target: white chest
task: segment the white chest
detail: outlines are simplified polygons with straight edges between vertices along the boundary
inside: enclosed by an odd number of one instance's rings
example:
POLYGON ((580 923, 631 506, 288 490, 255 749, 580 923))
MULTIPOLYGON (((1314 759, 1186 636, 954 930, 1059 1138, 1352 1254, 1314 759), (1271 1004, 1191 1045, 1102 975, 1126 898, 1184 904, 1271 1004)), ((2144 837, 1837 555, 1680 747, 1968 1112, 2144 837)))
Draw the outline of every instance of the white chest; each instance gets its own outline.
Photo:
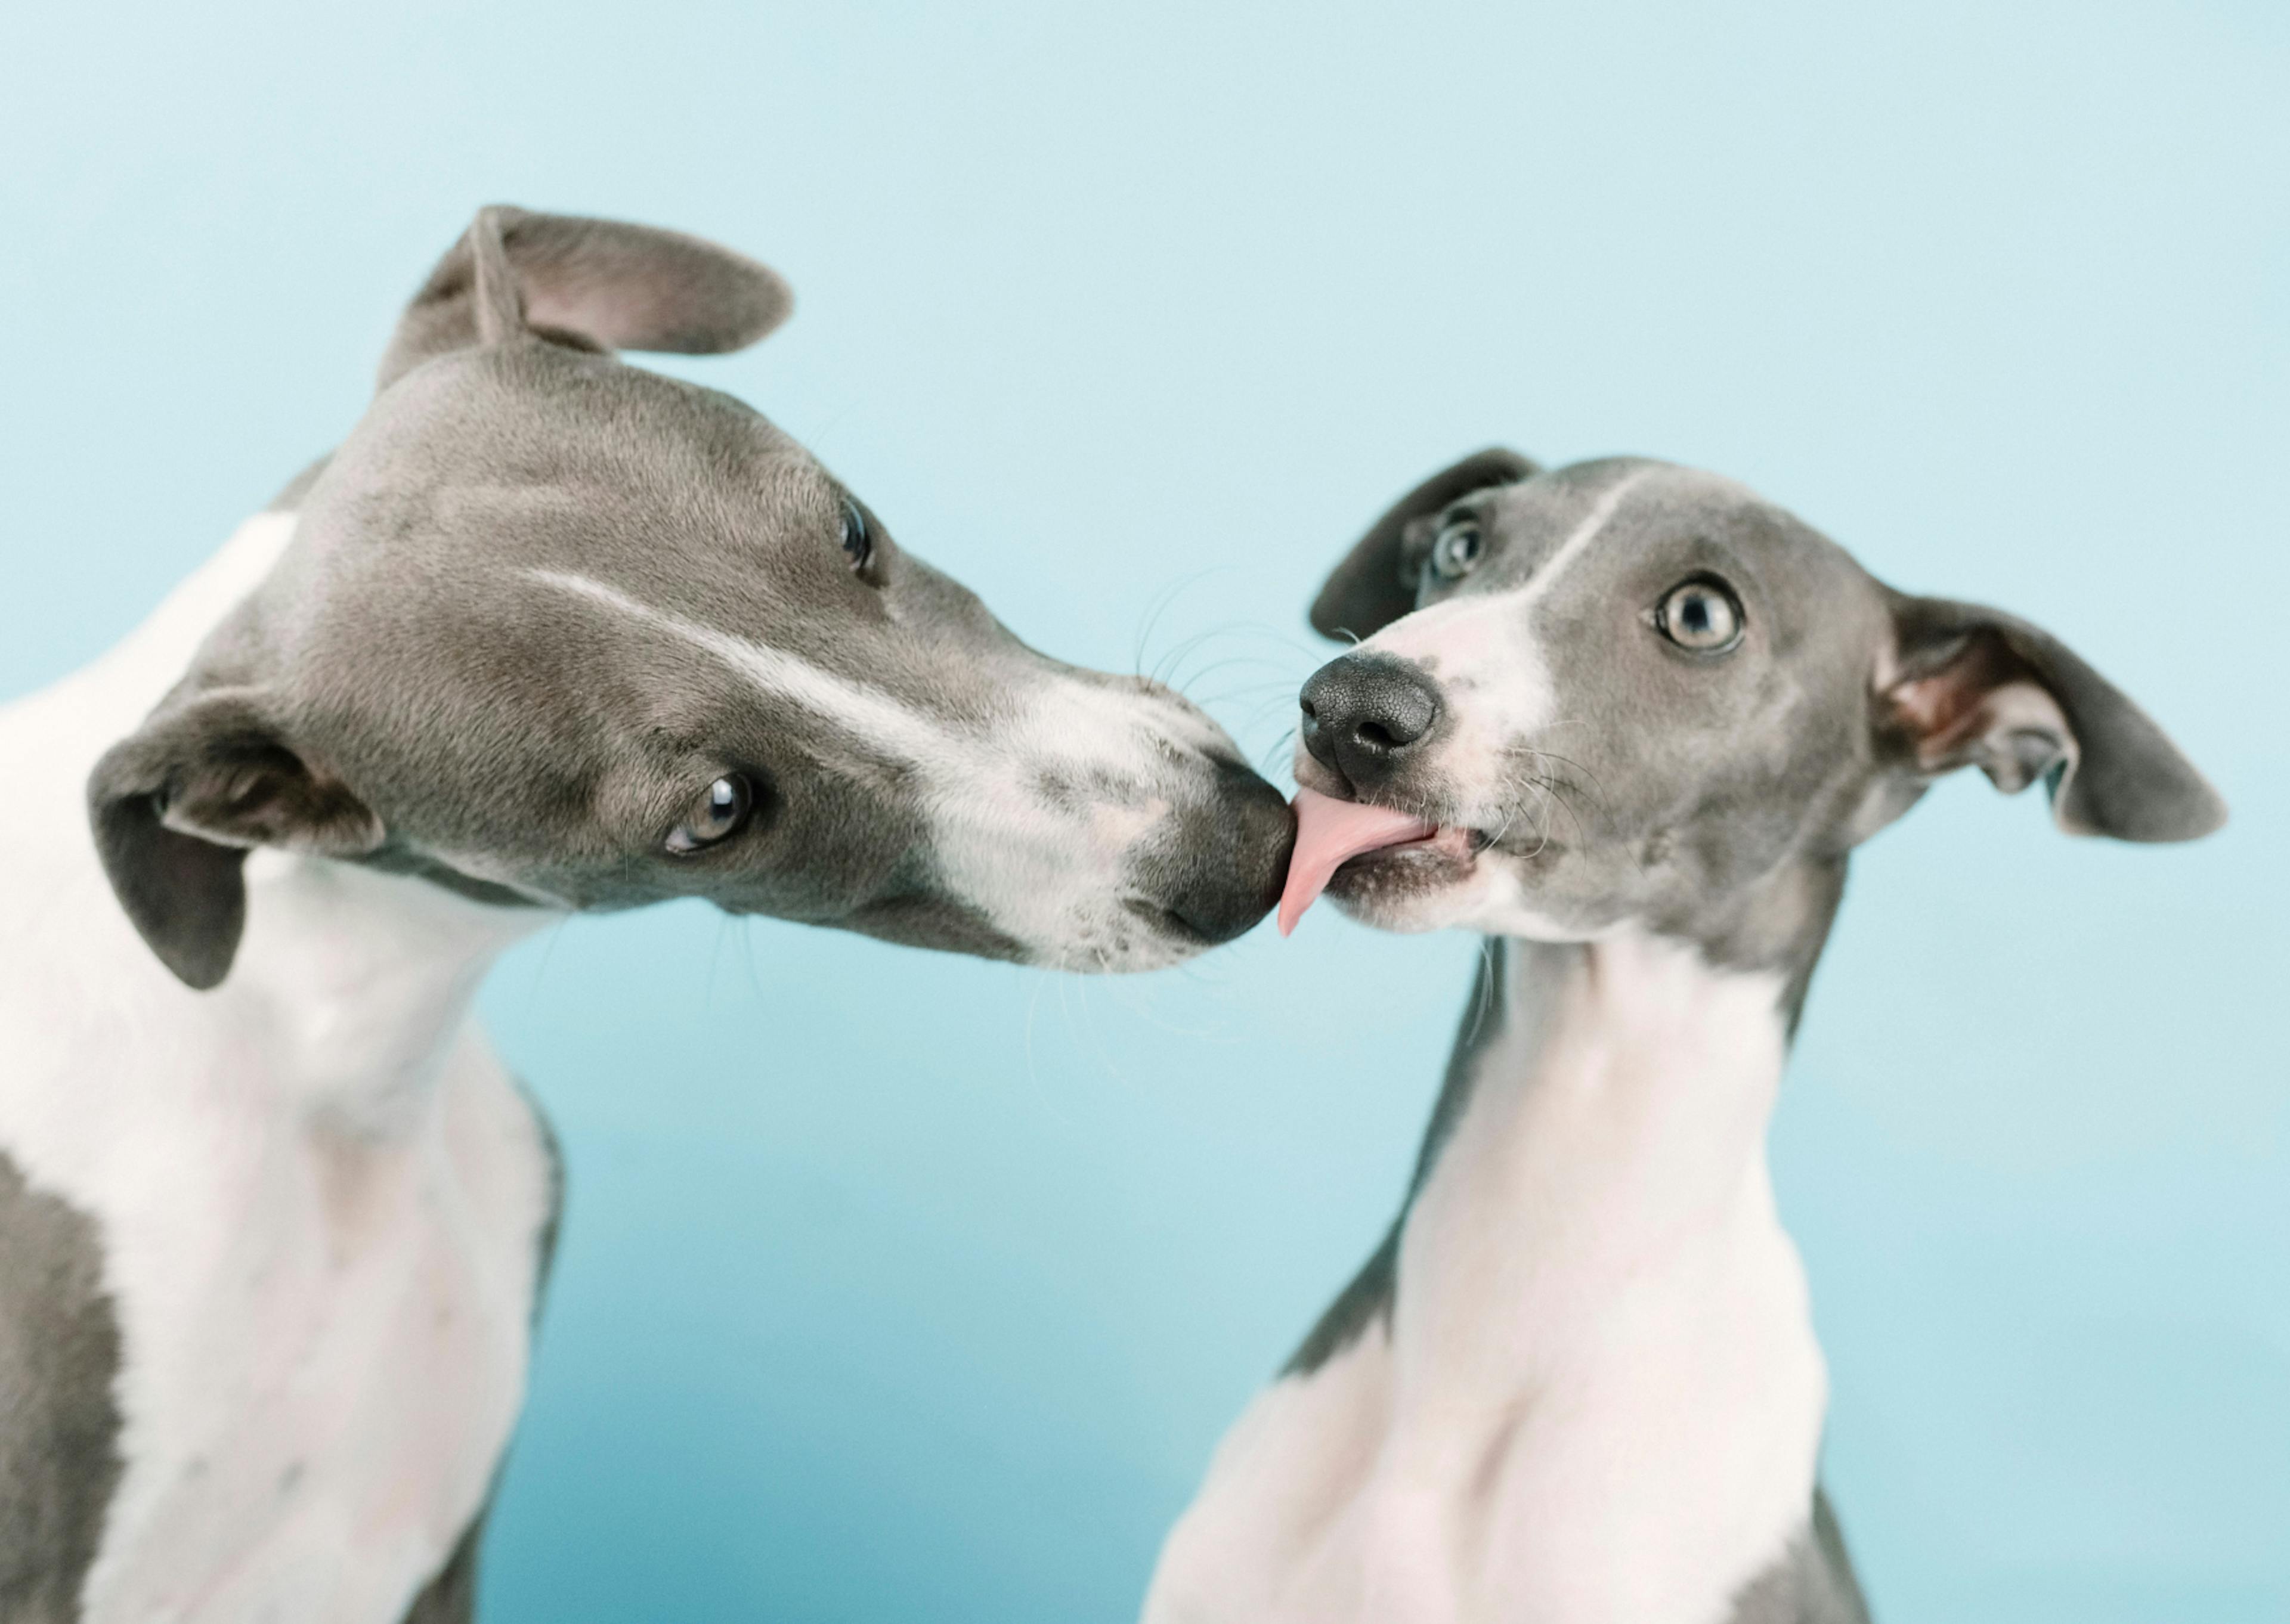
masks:
POLYGON ((80 1593, 87 1624, 395 1623, 483 1506, 522 1399, 542 1236, 555 1210, 554 1164, 544 1130, 466 1015, 468 994, 496 941, 476 909, 412 882, 302 863, 250 876, 250 920, 240 964, 222 989, 195 995, 159 967, 112 900, 87 837, 78 788, 95 754, 133 725, 199 634, 274 554, 292 522, 261 519, 103 666, 0 713, 0 776, 18 787, 0 811, 0 1148, 34 1188, 67 1202, 92 1226, 120 1349, 112 1387, 121 1467, 80 1593))
POLYGON ((1478 1053, 1470 1100, 1407 1216, 1392 1313, 1313 1372, 1285 1378, 1260 1397, 1221 1447, 1198 1498, 1170 1537, 1145 1614, 1157 1624, 1215 1620, 1721 1624, 1737 1591, 1781 1553, 1810 1510, 1826 1384, 1798 1258, 1773 1211, 1760 1141, 1781 1057, 1772 987, 1663 986, 1668 966, 1649 959, 1642 1007, 1594 1011, 1581 988, 1537 1021, 1514 1007, 1478 1053))
MULTIPOLYGON (((234 1021, 172 1022, 131 999, 88 1012, 75 1033, 36 982, 28 1002, 0 993, 0 1052, 14 1060, 0 1087, 0 1145, 36 1186, 63 1197, 95 1223, 122 1355, 114 1386, 123 1468, 83 1594, 86 1620, 348 1620, 388 1624, 439 1567, 484 1501, 521 1404, 543 1232, 554 1208, 554 1168, 540 1124, 470 1026, 447 1045, 438 1075, 388 1122, 358 1122, 309 1109, 267 1066, 264 1045, 234 1021)), ((154 985, 166 1003, 198 996, 154 985)))
POLYGON ((536 1122, 471 1032, 450 1067, 432 1125, 400 1139, 363 1140, 252 1112, 236 1122, 188 1113, 112 1177, 70 1192, 99 1215, 124 1348, 118 1394, 125 1466, 84 1594, 87 1620, 392 1620, 439 1566, 483 1503, 522 1399, 541 1232, 548 1211, 550 1174, 536 1122))

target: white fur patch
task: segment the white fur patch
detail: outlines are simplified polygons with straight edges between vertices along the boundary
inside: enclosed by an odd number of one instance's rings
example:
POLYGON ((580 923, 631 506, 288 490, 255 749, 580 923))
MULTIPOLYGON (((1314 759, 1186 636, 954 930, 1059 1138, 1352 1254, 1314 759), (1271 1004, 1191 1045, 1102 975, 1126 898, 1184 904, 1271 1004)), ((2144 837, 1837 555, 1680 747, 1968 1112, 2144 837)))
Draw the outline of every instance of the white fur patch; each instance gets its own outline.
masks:
POLYGON ((1783 1056, 1776 979, 1711 972, 1689 951, 1633 936, 1602 944, 1561 993, 1539 1051, 1516 1023, 1479 1052, 1470 1101, 1411 1212, 1402 1237, 1395 1314, 1313 1373, 1284 1379, 1259 1398, 1221 1447, 1198 1497, 1170 1536, 1144 1612, 1150 1624, 1453 1624, 1533 1620, 1539 1624, 1721 1624, 1738 1588, 1778 1557, 1809 1514, 1826 1384, 1798 1257, 1774 1213, 1763 1142, 1783 1056))
POLYGON ((1654 472, 1652 468, 1640 468, 1618 480, 1599 495, 1583 518, 1544 564, 1539 567, 1526 589, 1528 602, 1545 595, 1588 546, 1608 526, 1629 493, 1654 472))
POLYGON ((86 1624, 243 1624, 253 1619, 395 1624, 481 1507, 522 1400, 539 1238, 552 1176, 538 1123, 468 1017, 468 996, 506 932, 532 919, 478 908, 419 882, 269 853, 249 861, 249 920, 238 963, 220 989, 193 994, 164 971, 126 922, 95 860, 81 794, 96 755, 133 729, 188 664, 200 639, 268 572, 293 532, 291 515, 258 516, 113 653, 64 683, 0 710, 0 759, 12 790, 0 804, 0 1147, 35 1183, 92 1217, 124 1348, 116 1382, 124 1468, 81 1602, 86 1624))

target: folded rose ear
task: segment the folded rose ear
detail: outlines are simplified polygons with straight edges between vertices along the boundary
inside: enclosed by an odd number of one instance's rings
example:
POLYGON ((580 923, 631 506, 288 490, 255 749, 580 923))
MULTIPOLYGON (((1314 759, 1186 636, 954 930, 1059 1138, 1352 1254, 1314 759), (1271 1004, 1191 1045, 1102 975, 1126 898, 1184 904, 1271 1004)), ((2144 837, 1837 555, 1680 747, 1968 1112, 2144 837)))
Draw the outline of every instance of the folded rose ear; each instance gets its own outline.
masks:
POLYGON ((1964 765, 1977 766, 2005 792, 2017 792, 2040 778, 2048 785, 2058 825, 2069 832, 2146 842, 2190 840, 2209 833, 2223 823, 2227 812, 2221 797, 2150 717, 2056 638, 2025 621, 1984 607, 1936 599, 1894 597, 1894 650, 1879 678, 1878 729, 1913 776, 1926 780, 1964 765))
POLYGON ((444 256, 404 312, 379 371, 379 389, 432 356, 532 332, 599 348, 698 354, 722 353, 751 345, 781 323, 792 307, 792 294, 778 274, 743 255, 684 234, 620 222, 537 213, 499 204, 481 211, 461 239, 444 256))
POLYGON ((380 822, 343 783, 296 752, 265 716, 256 693, 226 689, 170 703, 98 762, 88 786, 90 815, 99 854, 124 910, 158 957, 186 984, 202 990, 218 985, 228 972, 243 929, 246 899, 241 871, 248 849, 263 844, 341 858, 372 852, 385 838, 380 822))
POLYGON ((1533 460, 1509 449, 1491 448, 1473 454, 1431 476, 1398 500, 1348 553, 1323 586, 1309 612, 1310 625, 1325 636, 1365 638, 1415 607, 1422 556, 1406 546, 1408 528, 1417 520, 1430 517, 1472 492, 1528 479, 1540 470, 1533 460))

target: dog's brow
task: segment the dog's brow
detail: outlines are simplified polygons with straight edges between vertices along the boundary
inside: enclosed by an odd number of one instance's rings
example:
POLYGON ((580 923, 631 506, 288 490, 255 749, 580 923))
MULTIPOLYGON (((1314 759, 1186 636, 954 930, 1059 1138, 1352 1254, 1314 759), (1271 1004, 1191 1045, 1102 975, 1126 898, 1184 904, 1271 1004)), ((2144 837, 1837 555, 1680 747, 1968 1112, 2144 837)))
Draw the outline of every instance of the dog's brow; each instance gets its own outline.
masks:
POLYGON ((1613 519, 1628 493, 1655 470, 1642 468, 1624 476, 1601 494, 1578 525, 1556 549, 1548 563, 1536 571, 1521 594, 1522 600, 1530 602, 1544 595, 1561 572, 1613 519))
POLYGON ((942 765, 949 754, 949 741, 938 727, 883 696, 785 652, 699 624, 629 597, 612 586, 585 576, 546 569, 528 570, 531 579, 614 611, 710 653, 761 689, 849 730, 871 744, 923 764, 942 765))

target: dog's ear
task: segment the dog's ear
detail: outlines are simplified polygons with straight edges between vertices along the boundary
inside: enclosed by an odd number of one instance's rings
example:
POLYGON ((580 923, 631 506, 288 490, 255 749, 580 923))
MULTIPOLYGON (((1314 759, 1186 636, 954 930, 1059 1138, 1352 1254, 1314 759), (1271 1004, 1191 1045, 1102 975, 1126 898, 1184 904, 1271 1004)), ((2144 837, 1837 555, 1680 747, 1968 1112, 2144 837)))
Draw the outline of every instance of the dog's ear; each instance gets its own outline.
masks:
POLYGON ((264 844, 332 856, 363 855, 382 844, 380 821, 345 784, 292 748, 263 713, 259 694, 239 688, 212 692, 164 705, 138 732, 111 748, 96 764, 87 786, 90 814, 97 849, 119 902, 148 946, 180 979, 197 990, 218 986, 230 968, 244 925, 245 904, 242 869, 248 848, 264 844))
POLYGON ((1383 515, 1330 575, 1309 609, 1309 623, 1325 636, 1365 638, 1414 608, 1429 536, 1410 531, 1432 519, 1447 506, 1475 491, 1524 481, 1541 470, 1530 459, 1506 448, 1490 448, 1471 455, 1420 484, 1383 515))
POLYGON ((1894 596, 1894 652, 1879 677, 1877 708, 1881 741, 1918 784, 1963 765, 1975 765, 2007 794, 2044 779, 2059 827, 2069 832, 2143 842, 2188 841, 2213 832, 2227 817, 2222 797, 2146 714, 2060 641, 2033 625, 1991 609, 1947 600, 1894 596))
POLYGON ((792 307, 792 293, 776 272, 741 254, 684 234, 624 223, 540 213, 499 204, 482 210, 460 240, 444 256, 404 312, 379 370, 378 390, 431 356, 473 346, 501 342, 528 332, 594 348, 704 354, 737 350, 759 340, 784 320, 792 307))

